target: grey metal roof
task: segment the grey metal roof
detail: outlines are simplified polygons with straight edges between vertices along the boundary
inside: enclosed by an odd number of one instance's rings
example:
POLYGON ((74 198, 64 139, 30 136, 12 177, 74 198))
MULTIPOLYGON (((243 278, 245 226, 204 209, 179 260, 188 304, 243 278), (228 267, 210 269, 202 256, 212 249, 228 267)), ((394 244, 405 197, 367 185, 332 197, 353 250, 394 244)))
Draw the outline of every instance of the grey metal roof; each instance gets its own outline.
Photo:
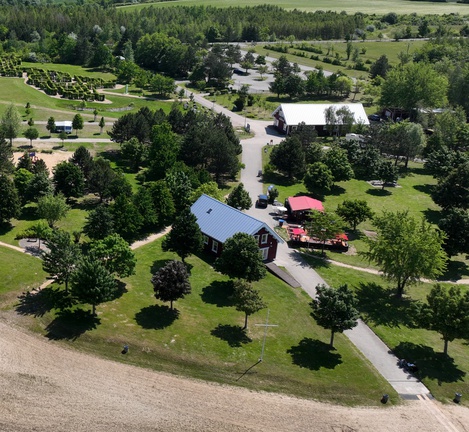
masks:
POLYGON ((191 212, 196 216, 199 227, 204 234, 222 243, 235 234, 241 232, 254 235, 263 228, 267 230, 276 238, 278 242, 283 243, 283 239, 276 234, 267 224, 225 204, 207 195, 203 194, 191 207, 191 212))

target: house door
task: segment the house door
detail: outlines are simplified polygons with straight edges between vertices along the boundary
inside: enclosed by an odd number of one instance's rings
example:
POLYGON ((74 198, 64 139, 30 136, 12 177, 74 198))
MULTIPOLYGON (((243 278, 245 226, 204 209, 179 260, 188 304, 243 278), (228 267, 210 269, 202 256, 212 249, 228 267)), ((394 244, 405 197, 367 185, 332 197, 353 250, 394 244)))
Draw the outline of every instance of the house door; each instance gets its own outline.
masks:
POLYGON ((262 256, 262 258, 265 262, 265 260, 269 260, 268 259, 269 248, 262 248, 260 249, 262 256))

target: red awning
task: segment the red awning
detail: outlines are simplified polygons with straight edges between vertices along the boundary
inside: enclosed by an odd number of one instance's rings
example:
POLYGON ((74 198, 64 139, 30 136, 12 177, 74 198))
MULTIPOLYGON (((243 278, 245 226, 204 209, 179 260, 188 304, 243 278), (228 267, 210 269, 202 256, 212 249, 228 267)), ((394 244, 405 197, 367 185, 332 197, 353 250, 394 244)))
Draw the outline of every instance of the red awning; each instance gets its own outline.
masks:
POLYGON ((305 234, 305 230, 304 230, 300 228, 295 228, 292 230, 292 234, 295 235, 300 235, 305 234))
POLYGON ((289 197, 288 200, 292 211, 298 211, 311 210, 324 211, 324 208, 322 202, 318 200, 305 196, 299 196, 297 197, 289 197))
POLYGON ((344 233, 336 235, 336 238, 341 240, 345 240, 347 241, 349 240, 346 234, 344 233))

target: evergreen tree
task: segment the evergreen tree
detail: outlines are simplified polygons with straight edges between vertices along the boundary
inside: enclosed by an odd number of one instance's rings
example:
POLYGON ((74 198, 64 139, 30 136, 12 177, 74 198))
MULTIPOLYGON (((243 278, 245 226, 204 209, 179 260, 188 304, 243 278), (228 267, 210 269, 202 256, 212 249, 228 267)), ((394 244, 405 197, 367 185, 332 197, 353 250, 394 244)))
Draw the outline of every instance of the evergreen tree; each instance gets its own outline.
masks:
POLYGON ((250 197, 248 192, 244 188, 243 182, 241 183, 233 189, 229 195, 226 201, 227 204, 232 207, 241 210, 248 210, 252 205, 252 201, 250 197))
POLYGON ((0 203, 0 224, 9 223, 10 220, 19 216, 21 208, 20 205, 20 200, 16 189, 13 182, 4 174, 0 174, 0 188, 1 192, 0 203))
POLYGON ((48 239, 47 242, 48 251, 43 254, 43 269, 60 284, 65 284, 65 291, 68 292, 68 283, 80 260, 81 256, 81 251, 79 245, 72 242, 71 238, 69 233, 61 230, 55 230, 48 239))
POLYGON ((85 224, 83 228, 83 232, 92 240, 97 240, 102 239, 114 233, 114 224, 112 212, 108 206, 103 204, 99 204, 95 209, 91 211, 86 218, 85 224))
POLYGON ((177 253, 180 257, 184 264, 186 258, 192 254, 199 252, 203 246, 203 240, 201 231, 197 223, 197 218, 191 212, 190 208, 185 208, 179 215, 173 223, 172 228, 163 241, 162 246, 163 251, 169 251, 177 253))

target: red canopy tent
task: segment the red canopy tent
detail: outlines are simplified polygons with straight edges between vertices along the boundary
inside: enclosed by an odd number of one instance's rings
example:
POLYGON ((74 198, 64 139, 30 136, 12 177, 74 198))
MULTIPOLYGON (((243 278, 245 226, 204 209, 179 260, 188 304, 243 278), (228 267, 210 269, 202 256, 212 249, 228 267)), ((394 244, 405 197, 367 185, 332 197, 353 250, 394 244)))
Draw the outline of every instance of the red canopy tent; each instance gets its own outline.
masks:
POLYGON ((295 235, 301 235, 305 234, 305 230, 304 230, 300 228, 295 228, 292 230, 292 234, 295 235))
POLYGON ((311 210, 324 211, 324 208, 322 202, 318 200, 305 196, 300 196, 296 197, 289 197, 288 200, 292 212, 311 210))
POLYGON ((336 234, 336 238, 340 240, 344 240, 347 241, 349 240, 348 237, 345 233, 342 233, 337 235, 336 234))

